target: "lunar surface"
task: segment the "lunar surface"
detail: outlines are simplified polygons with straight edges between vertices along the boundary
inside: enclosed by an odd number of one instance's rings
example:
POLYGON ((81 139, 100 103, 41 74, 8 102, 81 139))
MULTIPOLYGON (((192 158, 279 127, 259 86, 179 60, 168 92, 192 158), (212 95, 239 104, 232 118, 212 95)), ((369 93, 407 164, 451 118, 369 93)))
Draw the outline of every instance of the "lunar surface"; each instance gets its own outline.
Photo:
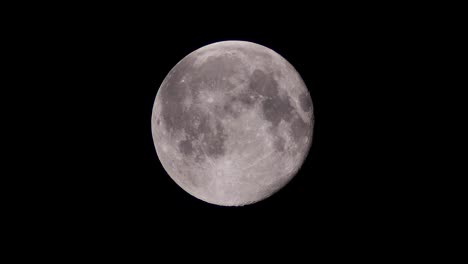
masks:
POLYGON ((209 203, 226 206, 239 206, 258 202, 272 195, 288 183, 296 174, 307 156, 311 145, 314 119, 312 101, 308 90, 300 76, 291 64, 271 49, 254 43, 242 41, 224 41, 205 46, 191 53, 184 58, 170 71, 158 90, 154 104, 152 116, 152 134, 157 154, 164 168, 169 175, 180 187, 193 196, 209 203))

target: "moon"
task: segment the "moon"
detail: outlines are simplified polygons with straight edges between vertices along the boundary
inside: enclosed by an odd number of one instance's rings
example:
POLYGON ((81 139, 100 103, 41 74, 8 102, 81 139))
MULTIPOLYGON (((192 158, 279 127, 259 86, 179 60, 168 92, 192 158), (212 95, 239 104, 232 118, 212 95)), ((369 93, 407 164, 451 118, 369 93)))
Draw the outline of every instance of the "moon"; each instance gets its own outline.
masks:
POLYGON ((312 99, 304 82, 293 66, 275 51, 259 44, 243 41, 223 41, 204 46, 192 52, 175 65, 163 81, 157 93, 154 103, 151 122, 153 139, 157 155, 163 167, 171 178, 184 190, 192 196, 209 203, 224 206, 241 206, 261 201, 275 193, 283 187, 295 176, 305 160, 311 146, 314 120, 312 99))

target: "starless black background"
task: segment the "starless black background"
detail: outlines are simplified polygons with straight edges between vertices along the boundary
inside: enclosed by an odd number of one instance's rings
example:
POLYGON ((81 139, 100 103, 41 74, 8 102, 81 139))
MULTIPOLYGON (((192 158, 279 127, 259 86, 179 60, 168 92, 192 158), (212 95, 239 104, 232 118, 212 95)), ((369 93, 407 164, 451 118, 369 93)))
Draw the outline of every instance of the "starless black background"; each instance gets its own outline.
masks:
POLYGON ((321 235, 378 230, 385 232, 396 232, 420 207, 418 198, 410 194, 415 182, 415 168, 405 168, 413 159, 411 146, 400 147, 413 136, 409 128, 414 121, 411 113, 403 111, 414 94, 414 83, 407 76, 413 74, 414 55, 420 47, 413 40, 421 31, 418 24, 398 23, 406 14, 392 15, 379 8, 369 13, 355 6, 351 11, 344 7, 328 9, 313 8, 253 11, 227 13, 207 10, 201 13, 168 8, 151 9, 146 12, 105 7, 78 12, 68 10, 45 20, 45 24, 33 25, 34 50, 45 63, 37 65, 45 72, 40 80, 43 87, 51 86, 44 92, 47 123, 41 123, 44 144, 40 149, 40 156, 47 159, 45 176, 32 181, 41 188, 32 204, 45 219, 55 215, 54 224, 72 225, 77 231, 106 230, 113 235, 131 232, 153 234, 184 228, 216 233, 228 226, 257 230, 273 228, 284 232, 311 233, 321 235), (209 204, 192 197, 175 184, 163 168, 156 154, 151 134, 151 117, 154 100, 160 84, 174 65, 189 53, 205 45, 222 40, 241 40, 254 42, 273 49, 290 62, 302 76, 313 100, 315 119, 313 142, 308 156, 296 177, 284 188, 266 200, 245 207, 223 207, 209 204))

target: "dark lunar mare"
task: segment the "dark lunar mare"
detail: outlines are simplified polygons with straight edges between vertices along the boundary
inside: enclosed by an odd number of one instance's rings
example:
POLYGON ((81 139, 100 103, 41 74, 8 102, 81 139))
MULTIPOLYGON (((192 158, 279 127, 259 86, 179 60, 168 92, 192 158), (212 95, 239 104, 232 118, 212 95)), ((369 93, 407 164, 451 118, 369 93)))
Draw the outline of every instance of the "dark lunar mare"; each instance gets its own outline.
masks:
MULTIPOLYGON (((250 87, 251 90, 266 97, 262 100, 262 107, 264 118, 273 124, 272 132, 275 136, 275 140, 274 145, 277 151, 282 152, 284 149, 285 140, 281 136, 277 134, 277 128, 281 120, 291 124, 291 134, 294 139, 294 142, 302 142, 302 138, 306 136, 307 126, 291 103, 288 97, 280 96, 279 91, 278 84, 274 78, 273 74, 267 74, 259 70, 255 70, 251 78, 250 87)), ((310 111, 312 103, 310 97, 305 93, 299 98, 302 109, 307 112, 310 111)))
POLYGON ((310 112, 312 109, 312 102, 311 98, 308 94, 307 92, 304 92, 299 95, 299 101, 301 108, 304 112, 310 112))

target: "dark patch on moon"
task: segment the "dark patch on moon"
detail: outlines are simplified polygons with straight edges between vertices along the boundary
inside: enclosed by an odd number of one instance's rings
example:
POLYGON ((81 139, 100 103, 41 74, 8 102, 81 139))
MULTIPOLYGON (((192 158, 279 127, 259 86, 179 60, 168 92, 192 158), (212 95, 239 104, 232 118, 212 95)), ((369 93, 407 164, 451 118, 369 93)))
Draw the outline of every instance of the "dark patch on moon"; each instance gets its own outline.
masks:
POLYGON ((270 121, 273 125, 275 127, 278 125, 282 118, 280 114, 277 110, 277 106, 275 100, 270 98, 265 100, 264 100, 262 104, 263 114, 266 120, 270 121))
POLYGON ((294 120, 291 125, 291 133, 295 140, 295 142, 301 142, 302 138, 306 136, 307 136, 308 126, 307 128, 307 123, 306 123, 298 116, 296 116, 296 117, 294 120))
POLYGON ((252 74, 249 86, 249 90, 255 92, 254 98, 246 97, 242 98, 248 103, 255 103, 259 99, 259 95, 263 96, 262 106, 263 114, 265 119, 273 124, 273 127, 277 127, 281 120, 288 121, 293 115, 295 111, 288 98, 284 98, 279 95, 279 89, 277 81, 274 79, 273 74, 266 74, 264 71, 256 69, 252 74))
POLYGON ((190 156, 193 152, 193 148, 191 140, 186 140, 188 139, 180 141, 178 147, 180 152, 188 156, 189 154, 190 156))
POLYGON ((279 136, 275 139, 274 144, 275 149, 279 152, 283 152, 284 151, 285 139, 280 136, 279 136))
POLYGON ((226 151, 224 144, 224 143, 228 136, 225 132, 224 128, 220 122, 221 121, 216 121, 216 130, 212 130, 206 131, 204 132, 203 143, 206 147, 205 151, 208 156, 216 158, 224 155, 226 151))
POLYGON ((233 97, 231 99, 227 101, 223 107, 223 110, 222 117, 224 117, 224 115, 229 115, 235 118, 237 118, 240 114, 240 112, 235 109, 234 104, 236 103, 236 99, 237 98, 233 97))
POLYGON ((277 127, 281 120, 285 120, 285 121, 289 122, 289 120, 294 114, 295 110, 292 106, 287 98, 283 98, 279 97, 265 99, 262 104, 263 113, 266 120, 271 122, 273 125, 273 127, 277 127))
POLYGON ((312 109, 312 101, 308 93, 306 92, 304 92, 300 94, 298 99, 299 99, 300 106, 303 111, 306 112, 310 112, 312 109))
POLYGON ((272 74, 267 74, 261 70, 257 69, 256 68, 252 74, 249 85, 250 89, 256 92, 261 95, 272 98, 274 98, 279 95, 278 94, 278 85, 277 83, 274 79, 272 74))

